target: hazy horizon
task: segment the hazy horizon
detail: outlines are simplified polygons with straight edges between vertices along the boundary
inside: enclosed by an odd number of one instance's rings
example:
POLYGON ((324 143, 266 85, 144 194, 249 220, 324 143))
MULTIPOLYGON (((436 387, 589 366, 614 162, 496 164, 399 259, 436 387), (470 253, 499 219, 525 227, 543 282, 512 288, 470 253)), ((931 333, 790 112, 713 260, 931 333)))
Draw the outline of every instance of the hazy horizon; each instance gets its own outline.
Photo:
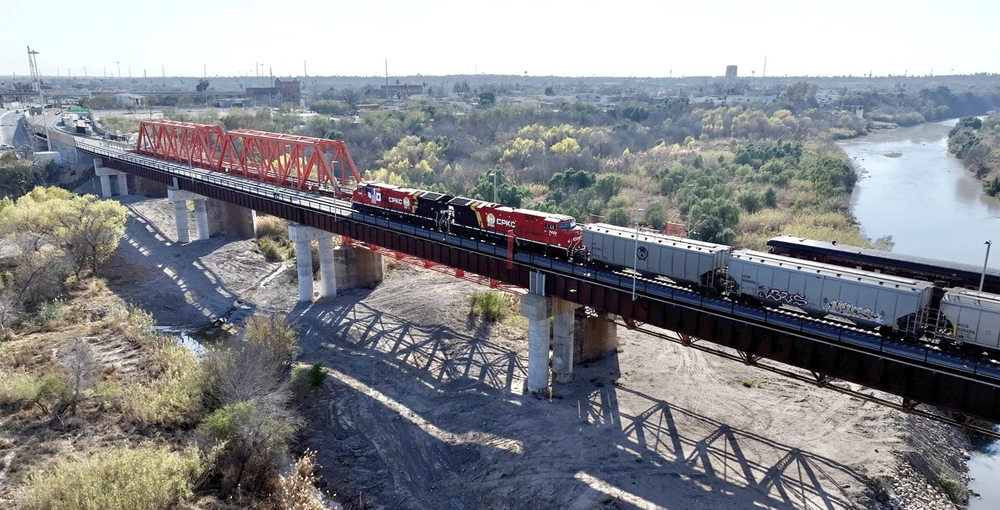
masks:
POLYGON ((390 76, 495 76, 649 78, 716 77, 724 75, 726 65, 738 65, 740 78, 760 78, 765 72, 768 77, 914 76, 1000 73, 1000 61, 991 54, 1000 44, 1000 33, 993 26, 1000 17, 1000 2, 983 0, 883 2, 845 1, 835 5, 779 0, 751 4, 730 0, 709 0, 698 5, 624 1, 611 4, 586 0, 575 2, 490 1, 473 4, 451 0, 408 2, 393 0, 363 5, 334 5, 316 0, 221 2, 178 0, 169 6, 111 0, 98 5, 60 0, 47 2, 43 13, 26 0, 0 0, 0 16, 8 21, 1 36, 0 75, 29 76, 26 46, 35 49, 42 76, 104 78, 131 77, 236 77, 241 76, 384 77, 386 59, 390 76))

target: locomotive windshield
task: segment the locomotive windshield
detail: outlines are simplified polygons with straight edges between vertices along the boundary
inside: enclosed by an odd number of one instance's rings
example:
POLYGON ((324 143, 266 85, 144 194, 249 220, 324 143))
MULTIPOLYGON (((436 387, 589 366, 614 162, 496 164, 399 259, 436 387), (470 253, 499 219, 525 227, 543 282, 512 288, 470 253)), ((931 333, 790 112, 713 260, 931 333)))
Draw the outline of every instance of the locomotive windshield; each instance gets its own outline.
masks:
POLYGON ((575 226, 575 219, 570 219, 568 220, 564 220, 560 222, 558 226, 560 230, 570 230, 574 228, 575 226))

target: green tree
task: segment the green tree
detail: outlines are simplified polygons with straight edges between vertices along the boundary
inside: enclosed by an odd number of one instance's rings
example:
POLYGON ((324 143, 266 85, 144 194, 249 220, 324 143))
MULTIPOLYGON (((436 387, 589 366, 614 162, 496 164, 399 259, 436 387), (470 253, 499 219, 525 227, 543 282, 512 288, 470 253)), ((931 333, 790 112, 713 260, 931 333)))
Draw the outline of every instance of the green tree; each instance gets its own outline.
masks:
POLYGON ((666 222, 666 214, 662 203, 658 202, 654 202, 648 205, 644 213, 644 221, 652 228, 658 230, 662 230, 666 222))
POLYGON ((740 193, 737 199, 741 208, 751 214, 759 210, 761 206, 762 200, 761 196, 756 192, 749 190, 745 190, 740 193))
POLYGON ((0 155, 0 196, 19 197, 25 194, 34 187, 43 183, 45 172, 45 167, 32 164, 30 160, 18 158, 12 151, 0 155))
POLYGON ((107 260, 117 248, 125 230, 125 222, 127 218, 127 210, 119 202, 99 200, 95 195, 76 196, 67 202, 55 203, 51 212, 56 215, 58 223, 54 232, 62 249, 70 256, 77 279, 84 268, 90 268, 92 272, 96 272, 100 264, 107 260))
POLYGON ((626 107, 622 110, 622 115, 626 118, 638 123, 647 119, 650 115, 649 109, 642 105, 633 104, 626 107))
POLYGON ((196 91, 199 92, 204 92, 208 90, 209 85, 209 81, 206 79, 201 79, 196 86, 196 91))
POLYGON ((631 221, 628 213, 624 209, 620 208, 616 208, 611 210, 608 216, 607 220, 610 224, 620 226, 630 226, 631 221))
POLYGON ((554 96, 555 92, 552 86, 546 86, 544 90, 544 95, 547 96, 554 96))
POLYGON ((698 239, 723 244, 731 245, 736 236, 735 228, 739 222, 739 208, 728 200, 721 198, 708 198, 697 201, 691 209, 692 226, 694 231, 692 234, 698 239))
POLYGON ((597 193, 606 201, 610 199, 621 191, 623 184, 621 177, 616 175, 604 175, 597 179, 595 186, 597 193))
POLYGON ((773 187, 768 187, 764 192, 762 197, 764 206, 771 208, 777 207, 777 199, 776 192, 773 187))
POLYGON ((494 179, 493 175, 496 175, 496 196, 497 202, 503 205, 513 207, 521 207, 522 201, 527 192, 524 189, 517 186, 503 170, 501 167, 496 167, 488 172, 481 173, 478 177, 475 185, 470 192, 470 198, 488 201, 493 201, 494 191, 494 179))
POLYGON ((493 91, 488 91, 479 94, 479 105, 482 107, 486 107, 494 105, 496 102, 496 95, 493 91))

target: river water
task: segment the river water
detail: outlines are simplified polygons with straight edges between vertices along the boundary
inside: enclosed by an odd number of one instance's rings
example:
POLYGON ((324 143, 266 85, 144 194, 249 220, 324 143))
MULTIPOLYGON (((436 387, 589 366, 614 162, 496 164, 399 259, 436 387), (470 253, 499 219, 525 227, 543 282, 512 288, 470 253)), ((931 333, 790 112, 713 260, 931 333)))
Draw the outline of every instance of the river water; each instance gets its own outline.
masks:
MULTIPOLYGON (((863 138, 844 142, 840 145, 863 173, 851 197, 851 207, 866 236, 873 238, 890 235, 895 243, 893 252, 979 265, 983 264, 986 253, 985 240, 994 241, 988 266, 1000 269, 1000 200, 982 194, 981 185, 947 149, 947 134, 957 121, 952 120, 878 132, 863 138)), ((971 489, 982 496, 969 502, 969 510, 992 510, 1000 507, 1000 446, 996 441, 977 446, 968 463, 971 489)))

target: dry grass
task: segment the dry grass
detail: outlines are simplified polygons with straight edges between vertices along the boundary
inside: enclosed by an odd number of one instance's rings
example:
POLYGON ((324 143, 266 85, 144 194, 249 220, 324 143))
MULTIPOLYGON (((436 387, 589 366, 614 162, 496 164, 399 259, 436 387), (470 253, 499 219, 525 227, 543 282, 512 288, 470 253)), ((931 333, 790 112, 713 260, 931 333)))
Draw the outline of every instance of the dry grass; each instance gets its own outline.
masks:
POLYGON ((20 503, 27 509, 50 509, 69 508, 83 510, 156 510, 173 508, 193 496, 193 484, 201 471, 198 453, 193 447, 176 453, 163 446, 146 444, 135 448, 124 446, 109 450, 99 451, 86 457, 57 461, 48 467, 29 476, 20 495, 20 503))
POLYGON ((288 222, 281 218, 272 216, 262 215, 257 217, 257 226, 256 237, 259 238, 267 237, 288 239, 288 222))
POLYGON ((769 238, 779 235, 790 235, 819 240, 837 241, 841 243, 859 246, 869 246, 871 241, 864 237, 849 217, 844 214, 830 211, 822 212, 797 212, 790 209, 765 209, 752 214, 742 214, 738 228, 740 233, 735 242, 737 246, 760 250, 765 249, 766 242, 769 238))
POLYGON ((516 298, 505 293, 493 291, 476 291, 469 296, 470 314, 478 315, 491 322, 495 322, 513 313, 516 309, 516 298))
POLYGON ((272 262, 286 260, 294 256, 294 246, 288 236, 288 222, 281 218, 270 216, 259 216, 257 222, 257 232, 256 234, 258 246, 265 259, 272 262))
POLYGON ((170 344, 162 347, 153 353, 153 369, 159 372, 157 377, 145 383, 137 383, 124 388, 121 400, 121 407, 127 417, 138 424, 171 427, 196 423, 204 409, 204 379, 201 366, 190 352, 180 346, 170 344))
POLYGON ((315 463, 316 451, 307 451, 299 459, 294 462, 292 471, 286 476, 281 476, 278 483, 277 489, 272 496, 272 500, 277 510, 322 510, 327 508, 315 486, 317 479, 314 472, 317 467, 315 463))

